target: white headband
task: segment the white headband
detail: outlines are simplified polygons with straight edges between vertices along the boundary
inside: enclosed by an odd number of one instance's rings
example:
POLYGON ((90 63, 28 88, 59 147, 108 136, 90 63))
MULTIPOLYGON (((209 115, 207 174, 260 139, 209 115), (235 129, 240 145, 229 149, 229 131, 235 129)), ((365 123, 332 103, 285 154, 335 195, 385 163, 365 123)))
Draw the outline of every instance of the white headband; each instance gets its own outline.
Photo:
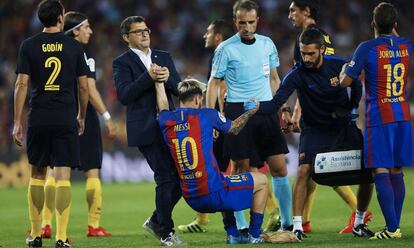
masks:
POLYGON ((68 34, 72 31, 80 27, 88 21, 88 19, 86 19, 77 25, 66 31, 65 30, 65 34, 68 34))

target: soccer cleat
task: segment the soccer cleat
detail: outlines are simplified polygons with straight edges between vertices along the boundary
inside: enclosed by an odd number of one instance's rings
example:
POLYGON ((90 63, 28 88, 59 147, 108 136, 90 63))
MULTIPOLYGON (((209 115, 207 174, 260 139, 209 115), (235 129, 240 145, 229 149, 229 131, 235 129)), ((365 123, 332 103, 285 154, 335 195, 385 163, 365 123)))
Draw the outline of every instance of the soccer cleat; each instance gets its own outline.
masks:
POLYGON ((50 225, 46 225, 42 227, 42 232, 41 237, 44 239, 50 239, 52 235, 52 229, 50 225))
POLYGON ((93 228, 92 226, 88 225, 88 228, 87 237, 107 237, 111 236, 111 233, 107 232, 103 227, 93 228))
POLYGON ((161 238, 160 241, 161 246, 183 246, 187 245, 187 243, 179 239, 179 238, 175 233, 171 232, 170 232, 168 236, 165 238, 161 238))
POLYGON ((204 224, 200 223, 197 219, 192 222, 186 225, 180 225, 176 228, 179 230, 185 233, 203 233, 207 231, 207 224, 204 224))
POLYGON ((240 244, 245 244, 249 243, 249 238, 250 234, 249 233, 249 229, 247 228, 243 228, 239 230, 239 236, 240 244))
POLYGON ((158 224, 155 223, 151 221, 151 217, 150 217, 143 223, 142 228, 145 230, 153 236, 159 240, 161 238, 161 234, 160 236, 158 229, 159 228, 158 224))
POLYGON ((229 244, 240 244, 240 236, 236 237, 232 236, 233 235, 229 235, 228 234, 226 243, 229 244))
MULTIPOLYGON (((352 233, 353 229, 353 225, 355 220, 356 214, 356 212, 352 212, 350 217, 349 218, 348 225, 339 232, 341 234, 348 233, 352 233)), ((373 214, 369 211, 367 211, 365 215, 364 222, 364 224, 366 224, 373 219, 373 214)))
POLYGON ((252 244, 262 244, 266 242, 264 238, 260 236, 256 238, 252 237, 254 236, 249 235, 249 242, 247 243, 252 244))
POLYGON ((29 235, 26 240, 26 244, 30 247, 42 247, 42 238, 40 237, 36 237, 34 238, 29 235))
POLYGON ((361 224, 356 227, 353 227, 353 228, 352 232, 355 237, 367 237, 369 238, 374 236, 374 233, 367 228, 367 225, 363 224, 361 224))
POLYGON ((301 243, 304 239, 305 238, 307 237, 302 230, 294 230, 293 232, 296 236, 301 243))
POLYGON ((388 231, 386 228, 374 234, 374 236, 370 237, 370 240, 374 240, 391 239, 398 239, 402 238, 402 235, 400 231, 400 228, 397 228, 395 232, 392 232, 388 231))
POLYGON ((306 233, 310 233, 311 231, 311 226, 310 221, 308 221, 302 224, 303 232, 306 233))
POLYGON ((264 231, 265 232, 272 232, 276 231, 280 228, 281 224, 280 217, 276 212, 272 212, 269 216, 268 223, 267 221, 266 227, 264 231))
POLYGON ((70 242, 69 239, 66 239, 66 241, 58 240, 55 245, 55 248, 70 248, 72 247, 70 242))

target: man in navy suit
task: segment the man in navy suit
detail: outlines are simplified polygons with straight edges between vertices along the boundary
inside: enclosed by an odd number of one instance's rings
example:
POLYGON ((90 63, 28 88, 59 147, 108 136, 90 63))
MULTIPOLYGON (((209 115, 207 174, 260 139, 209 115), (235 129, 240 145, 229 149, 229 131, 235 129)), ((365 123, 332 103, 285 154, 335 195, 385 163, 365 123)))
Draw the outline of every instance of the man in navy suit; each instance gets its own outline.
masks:
POLYGON ((161 245, 172 246, 185 244, 176 235, 173 228, 174 224, 171 217, 172 209, 181 197, 181 192, 178 176, 175 169, 173 160, 168 149, 163 141, 161 132, 157 121, 156 96, 154 83, 158 81, 165 83, 169 105, 173 106, 171 94, 178 95, 177 86, 181 80, 176 70, 170 54, 164 51, 150 49, 150 35, 151 31, 147 26, 143 17, 139 16, 129 16, 121 24, 121 32, 123 40, 128 44, 129 50, 118 57, 113 61, 113 74, 119 101, 127 107, 127 134, 129 146, 136 146, 144 156, 153 171, 156 184, 156 209, 143 225, 144 229, 160 240, 161 245))

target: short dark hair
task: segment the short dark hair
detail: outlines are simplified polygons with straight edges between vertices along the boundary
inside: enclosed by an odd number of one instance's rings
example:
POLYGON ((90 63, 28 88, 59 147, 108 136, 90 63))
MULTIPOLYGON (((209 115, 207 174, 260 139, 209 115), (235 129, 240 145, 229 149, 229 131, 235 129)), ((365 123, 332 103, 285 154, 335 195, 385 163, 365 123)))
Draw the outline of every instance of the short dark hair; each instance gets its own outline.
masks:
POLYGON ((310 17, 316 21, 319 19, 320 5, 319 0, 293 0, 292 3, 297 6, 300 10, 305 10, 306 7, 308 7, 310 11, 310 17))
POLYGON ((43 0, 43 1, 39 3, 38 8, 38 12, 37 12, 39 20, 40 20, 44 27, 49 27, 56 26, 58 17, 64 13, 64 8, 60 1, 58 0, 43 0))
POLYGON ((381 2, 374 8, 373 12, 374 20, 376 27, 377 30, 379 34, 387 34, 391 33, 397 20, 397 11, 395 7, 390 3, 385 2, 381 2))
POLYGON ((82 13, 73 11, 71 11, 64 14, 64 33, 68 35, 74 37, 74 34, 72 29, 84 21, 88 19, 86 15, 82 13), (68 30, 72 30, 70 31, 68 33, 68 30))
POLYGON ((326 44, 325 43, 324 37, 321 31, 316 28, 312 27, 305 29, 302 33, 299 38, 300 43, 304 44, 305 45, 315 44, 319 49, 321 47, 326 44))
POLYGON ((213 26, 213 30, 214 34, 220 34, 223 36, 223 40, 225 40, 232 36, 234 33, 233 26, 229 23, 226 21, 222 19, 219 19, 214 21, 210 24, 213 26))
POLYGON ((125 18, 122 22, 120 26, 121 32, 121 34, 128 34, 130 30, 131 26, 132 23, 141 22, 145 22, 145 18, 141 16, 130 16, 126 18, 125 18))
POLYGON ((193 100, 196 95, 200 95, 202 96, 206 89, 206 85, 197 80, 193 78, 188 78, 179 83, 177 87, 178 91, 178 97, 180 101, 184 103, 193 100))
POLYGON ((238 0, 233 6, 233 17, 237 17, 236 16, 237 11, 242 9, 248 11, 255 10, 257 14, 258 17, 259 15, 259 7, 257 3, 251 0, 238 0))

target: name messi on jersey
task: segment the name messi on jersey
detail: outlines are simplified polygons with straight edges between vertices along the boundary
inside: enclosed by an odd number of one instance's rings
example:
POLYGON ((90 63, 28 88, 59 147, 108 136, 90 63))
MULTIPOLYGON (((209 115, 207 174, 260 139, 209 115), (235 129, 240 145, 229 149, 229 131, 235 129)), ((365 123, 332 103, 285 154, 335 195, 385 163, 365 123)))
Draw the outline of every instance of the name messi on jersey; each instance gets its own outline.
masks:
POLYGON ((174 130, 175 132, 179 131, 183 131, 190 130, 190 123, 186 122, 187 123, 179 124, 178 124, 174 126, 174 130))
POLYGON ((62 52, 63 50, 63 44, 61 43, 55 42, 57 43, 50 43, 52 44, 46 43, 48 44, 42 44, 42 51, 45 52, 62 52))
POLYGON ((397 51, 392 50, 380 51, 379 54, 379 58, 394 58, 407 57, 409 56, 408 49, 403 49, 401 50, 395 50, 397 51))

